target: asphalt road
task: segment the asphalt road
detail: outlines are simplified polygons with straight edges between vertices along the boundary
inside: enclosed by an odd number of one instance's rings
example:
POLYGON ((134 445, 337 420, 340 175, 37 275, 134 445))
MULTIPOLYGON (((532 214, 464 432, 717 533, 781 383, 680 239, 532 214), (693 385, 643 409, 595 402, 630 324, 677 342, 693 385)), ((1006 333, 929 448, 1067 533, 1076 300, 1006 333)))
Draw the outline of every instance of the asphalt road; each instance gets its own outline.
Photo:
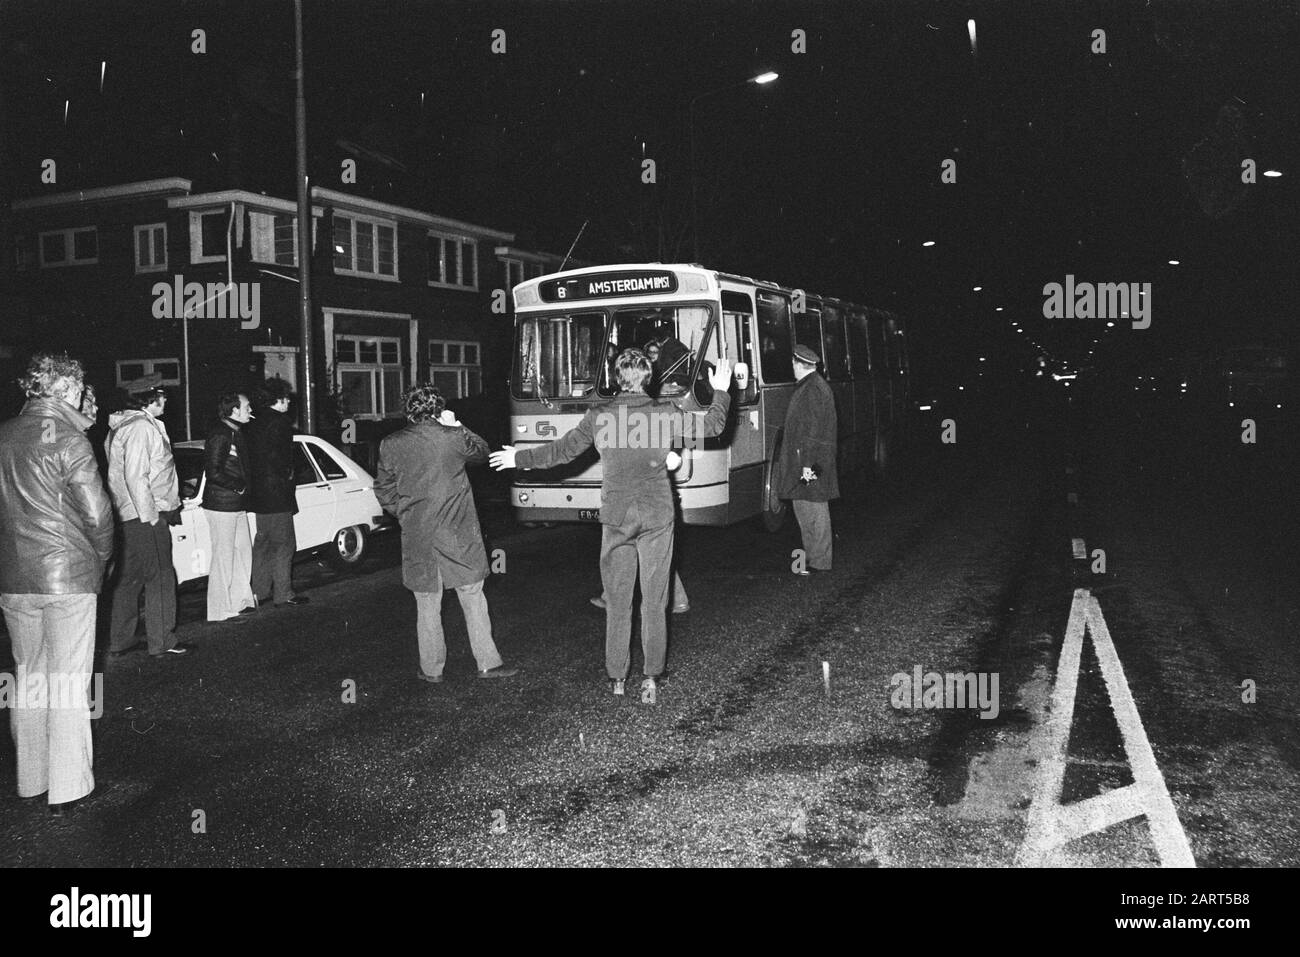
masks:
MULTIPOLYGON (((490 548, 502 548, 507 569, 487 586, 498 646, 519 677, 478 681, 455 599, 444 602, 450 654, 444 685, 417 681, 413 599, 400 583, 397 534, 379 538, 360 573, 340 575, 307 559, 297 568, 311 605, 263 610, 239 623, 204 624, 201 590, 182 596, 182 629, 195 655, 159 662, 140 654, 105 663, 105 709, 95 726, 97 792, 60 822, 14 798, 0 799, 0 862, 10 865, 678 865, 1011 866, 1025 845, 1031 808, 1043 800, 1040 772, 1073 589, 1088 588, 1102 610, 1179 828, 1199 866, 1296 865, 1300 852, 1294 809, 1300 790, 1296 657, 1297 589, 1286 551, 1293 538, 1278 506, 1289 461, 1226 441, 1189 458, 1187 434, 1152 444, 1148 419, 1021 418, 974 404, 958 410, 959 443, 941 445, 938 418, 923 421, 917 444, 890 480, 855 487, 835 507, 835 573, 803 580, 789 573, 796 532, 769 534, 752 525, 683 531, 678 548, 693 610, 671 620, 669 678, 653 704, 610 695, 603 673, 603 616, 586 602, 599 591, 596 527, 517 530, 491 502, 481 502, 490 548), (899 706, 896 676, 916 671, 997 676, 996 707, 899 706), (1074 536, 1106 551, 1104 575, 1071 557, 1074 536), (1244 680, 1257 682, 1255 703, 1242 702, 1244 680)), ((1084 643, 1061 801, 1069 804, 1132 783, 1135 770, 1095 653, 1084 643)), ((1064 865, 1158 865, 1163 848, 1141 816, 1083 835, 1038 862, 1064 865)), ((0 747, 0 794, 14 794, 13 749, 0 747)))

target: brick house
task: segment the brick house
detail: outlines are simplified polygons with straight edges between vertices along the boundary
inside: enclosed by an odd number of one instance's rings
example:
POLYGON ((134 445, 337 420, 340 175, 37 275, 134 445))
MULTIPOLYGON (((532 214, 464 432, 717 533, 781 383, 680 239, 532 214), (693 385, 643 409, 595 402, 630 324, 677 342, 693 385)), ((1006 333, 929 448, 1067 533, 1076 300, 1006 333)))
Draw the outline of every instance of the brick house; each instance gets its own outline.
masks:
MULTIPOLYGON (((102 395, 144 373, 159 372, 175 397, 167 414, 172 438, 204 435, 218 395, 278 374, 296 383, 299 330, 296 202, 237 189, 194 193, 188 180, 171 178, 17 200, 8 218, 12 256, 0 288, 6 320, 0 327, 0 354, 12 362, 38 348, 64 348, 84 360, 102 395)), ((318 432, 335 435, 344 417, 356 423, 354 457, 372 467, 378 439, 401 424, 400 391, 414 380, 432 379, 460 414, 493 442, 505 437, 512 318, 508 290, 515 283, 559 267, 561 257, 518 248, 508 232, 317 187, 312 190, 312 302, 318 382, 318 432)))

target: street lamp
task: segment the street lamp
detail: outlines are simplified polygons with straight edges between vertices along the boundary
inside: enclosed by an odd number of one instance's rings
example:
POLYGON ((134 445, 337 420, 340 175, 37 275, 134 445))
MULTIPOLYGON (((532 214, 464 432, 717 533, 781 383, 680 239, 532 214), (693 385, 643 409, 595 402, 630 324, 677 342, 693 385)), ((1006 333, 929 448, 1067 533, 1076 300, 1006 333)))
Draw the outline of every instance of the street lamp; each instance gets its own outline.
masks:
POLYGON ((697 187, 694 117, 695 104, 702 99, 752 83, 759 86, 768 84, 776 80, 780 74, 768 71, 748 79, 699 94, 691 100, 688 109, 688 117, 690 141, 690 168, 692 192, 692 231, 694 260, 699 263, 697 187))

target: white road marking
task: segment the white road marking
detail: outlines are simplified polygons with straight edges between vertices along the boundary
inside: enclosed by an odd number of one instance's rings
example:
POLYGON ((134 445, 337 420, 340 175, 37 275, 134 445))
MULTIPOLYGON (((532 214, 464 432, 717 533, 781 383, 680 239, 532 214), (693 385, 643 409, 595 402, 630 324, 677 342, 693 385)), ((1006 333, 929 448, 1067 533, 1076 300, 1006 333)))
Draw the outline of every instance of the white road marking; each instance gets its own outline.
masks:
POLYGON ((1015 858, 1018 866, 1039 866, 1050 852, 1074 840, 1138 816, 1146 816, 1157 853, 1163 867, 1195 867, 1195 861, 1147 737, 1099 605, 1088 589, 1075 589, 1049 712, 1040 737, 1038 782, 1029 812, 1026 836, 1015 858), (1060 803, 1085 633, 1091 634, 1112 709, 1119 726, 1134 783, 1064 807, 1060 803))

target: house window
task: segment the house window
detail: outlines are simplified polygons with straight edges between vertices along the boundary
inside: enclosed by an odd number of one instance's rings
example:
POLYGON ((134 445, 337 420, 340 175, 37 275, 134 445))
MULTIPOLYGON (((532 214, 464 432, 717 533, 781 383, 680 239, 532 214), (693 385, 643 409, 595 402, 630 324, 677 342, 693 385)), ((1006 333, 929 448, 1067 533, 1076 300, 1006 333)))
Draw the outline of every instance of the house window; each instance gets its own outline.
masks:
POLYGON ((544 272, 543 266, 539 263, 529 263, 526 268, 526 274, 528 278, 534 278, 542 276, 544 272))
POLYGON ((167 270, 167 233, 165 223, 136 226, 134 230, 135 242, 135 273, 143 273, 163 271, 167 270))
POLYGON ((465 341, 431 340, 427 346, 431 380, 447 399, 460 398, 481 394, 482 388, 479 342, 465 341))
POLYGON ((477 243, 470 238, 430 232, 428 236, 429 284, 466 289, 477 290, 477 243))
POLYGON ((203 263, 224 262, 226 257, 227 228, 229 217, 229 211, 221 209, 190 213, 191 262, 195 264, 203 263))
POLYGON ((335 338, 335 361, 343 404, 348 415, 367 418, 399 417, 403 414, 402 395, 404 384, 404 371, 402 363, 402 339, 394 337, 374 337, 350 335, 340 335, 335 338))
POLYGON ((397 280, 396 223, 335 214, 333 218, 334 267, 336 273, 392 280, 397 280))
POLYGON ((524 272, 524 267, 522 261, 511 259, 502 260, 505 264, 506 286, 507 291, 511 290, 525 279, 524 272))
POLYGON ((154 358, 152 359, 123 359, 116 362, 117 387, 121 387, 144 376, 157 372, 162 376, 161 386, 179 386, 181 382, 181 368, 179 358, 154 358))
POLYGON ((48 267, 98 263, 97 227, 84 227, 39 233, 38 239, 41 267, 48 267))

